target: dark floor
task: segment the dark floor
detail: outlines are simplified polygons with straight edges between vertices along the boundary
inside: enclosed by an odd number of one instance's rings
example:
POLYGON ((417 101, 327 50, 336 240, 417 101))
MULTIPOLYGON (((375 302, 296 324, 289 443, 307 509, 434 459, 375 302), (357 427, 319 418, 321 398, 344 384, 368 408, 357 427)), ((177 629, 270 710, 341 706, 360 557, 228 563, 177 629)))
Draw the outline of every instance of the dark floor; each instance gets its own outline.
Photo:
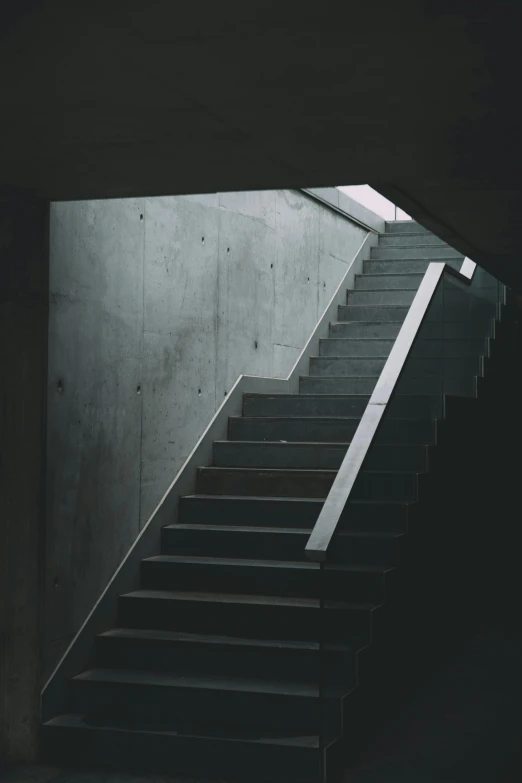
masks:
MULTIPOLYGON (((346 771, 345 783, 509 783, 522 781, 522 628, 510 622, 489 627, 475 638, 473 642, 457 654, 453 663, 429 685, 367 750, 354 768, 346 771)), ((146 783, 199 783, 194 780, 176 779, 159 776, 134 776, 127 774, 87 772, 40 766, 20 766, 12 769, 1 777, 2 783, 146 783)))

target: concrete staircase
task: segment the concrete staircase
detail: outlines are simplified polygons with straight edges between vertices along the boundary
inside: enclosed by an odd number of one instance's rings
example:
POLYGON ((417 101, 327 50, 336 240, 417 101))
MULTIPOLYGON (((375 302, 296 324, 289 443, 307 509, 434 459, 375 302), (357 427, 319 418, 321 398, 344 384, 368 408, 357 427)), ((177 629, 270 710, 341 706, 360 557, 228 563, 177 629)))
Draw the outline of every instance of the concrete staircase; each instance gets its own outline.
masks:
MULTIPOLYGON (((304 546, 429 262, 440 259, 460 269, 463 257, 413 221, 389 223, 331 328, 296 395, 244 395, 243 416, 230 418, 228 440, 214 443, 213 464, 198 469, 196 494, 181 499, 180 523, 163 529, 161 554, 142 561, 140 589, 120 597, 118 627, 96 637, 91 667, 69 681, 69 713, 54 717, 43 726, 43 753, 49 762, 132 769, 222 780, 319 782, 322 774, 321 738, 324 744, 327 783, 339 779, 343 750, 354 741, 359 712, 366 710, 359 694, 364 675, 371 681, 376 649, 386 650, 386 618, 400 608, 402 576, 411 552, 409 527, 443 416, 443 397, 426 394, 423 364, 430 358, 418 358, 419 382, 393 402, 394 420, 385 422, 357 483, 321 585, 319 565, 304 560, 304 546), (320 628, 325 638, 322 669, 319 658, 320 628), (322 617, 319 602, 320 589, 325 591, 322 617)), ((455 358, 455 376, 470 395, 485 351, 486 335, 455 334, 454 340, 466 340, 467 358, 455 358)))

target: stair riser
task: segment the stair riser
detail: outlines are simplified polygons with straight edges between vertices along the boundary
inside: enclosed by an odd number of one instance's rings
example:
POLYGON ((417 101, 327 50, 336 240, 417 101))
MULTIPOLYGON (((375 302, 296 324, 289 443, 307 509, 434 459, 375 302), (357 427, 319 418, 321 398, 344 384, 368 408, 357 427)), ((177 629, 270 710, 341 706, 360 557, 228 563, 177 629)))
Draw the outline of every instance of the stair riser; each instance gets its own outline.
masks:
MULTIPOLYGON (((318 734, 321 712, 318 697, 311 697, 252 692, 246 693, 184 687, 173 688, 123 683, 101 683, 72 680, 71 697, 74 712, 104 716, 120 724, 126 721, 136 720, 138 726, 161 729, 161 723, 200 726, 205 723, 209 728, 221 728, 225 725, 236 729, 255 728, 300 731, 311 734, 318 734)), ((337 708, 339 718, 337 729, 341 728, 341 705, 339 701, 337 708)))
POLYGON ((342 357, 341 359, 336 357, 311 357, 309 367, 310 375, 315 376, 340 376, 344 377, 379 376, 383 369, 386 362, 386 357, 382 358, 360 358, 342 357))
MULTIPOLYGON (((415 358, 429 358, 434 357, 438 359, 442 357, 451 359, 465 357, 477 357, 487 355, 488 347, 485 339, 475 338, 449 338, 441 339, 437 337, 429 339, 424 338, 420 339, 413 345, 410 353, 410 357, 415 358)), ((470 369, 474 370, 478 369, 478 365, 472 365, 470 369)))
POLYGON ((352 302, 348 305, 339 305, 338 310, 338 321, 343 322, 364 321, 393 322, 403 322, 409 309, 409 305, 400 305, 388 307, 376 305, 354 306, 352 302))
MULTIPOLYGON (((255 417, 286 416, 292 417, 311 416, 336 416, 359 417, 364 413, 370 396, 326 396, 294 395, 290 396, 278 395, 244 395, 243 404, 243 415, 255 417)), ((390 403, 390 412, 394 415, 408 417, 406 416, 422 417, 442 414, 442 396, 429 397, 423 396, 404 395, 393 398, 390 403)))
POLYGON ((478 339, 483 340, 485 344, 488 337, 492 337, 492 329, 489 329, 486 335, 483 324, 479 323, 459 322, 447 322, 441 323, 427 322, 422 325, 422 335, 423 339, 443 338, 452 340, 455 339, 478 339))
POLYGON ((475 397, 477 385, 476 377, 471 375, 467 376, 425 377, 410 377, 409 373, 399 379, 397 386, 397 393, 401 395, 413 394, 414 395, 425 394, 429 395, 444 394, 467 397, 475 397))
POLYGON ((358 417, 362 416, 369 400, 369 395, 359 396, 329 397, 310 397, 298 395, 251 395, 245 394, 243 398, 243 416, 289 416, 293 417, 306 416, 337 416, 358 417))
POLYGON ((392 234, 381 234, 379 237, 379 247, 392 247, 397 245, 410 246, 432 246, 441 246, 445 248, 449 247, 445 241, 434 235, 424 233, 419 236, 412 234, 392 234))
POLYGON ((137 772, 194 776, 211 779, 220 778, 242 782, 252 780, 261 783, 276 781, 283 783, 321 783, 320 752, 315 748, 297 748, 274 744, 230 742, 218 739, 175 736, 159 733, 134 732, 130 735, 115 729, 71 729, 44 726, 42 731, 43 761, 49 764, 89 767, 137 772))
POLYGON ((380 322, 371 323, 352 321, 354 322, 346 323, 339 322, 330 324, 329 335, 332 338, 355 338, 359 337, 367 339, 371 338, 390 339, 395 339, 400 331, 401 323, 386 322, 378 323, 380 322))
MULTIPOLYGON (((259 526, 313 528, 322 507, 322 502, 314 500, 264 500, 260 502, 250 498, 200 497, 180 497, 180 522, 187 524, 193 523, 222 525, 259 526)), ((408 504, 387 505, 349 502, 340 521, 340 529, 376 532, 405 532, 408 527, 408 504)))
MULTIPOLYGON (((284 419, 272 420, 238 418, 230 417, 229 422, 229 440, 253 441, 324 442, 350 442, 358 424, 357 420, 344 420, 284 419)), ((401 443, 405 444, 418 443, 422 444, 434 442, 434 430, 431 421, 415 420, 400 420, 388 418, 381 423, 375 437, 375 443, 401 443)))
POLYGON ((351 378, 353 377, 338 378, 322 378, 318 376, 301 376, 299 380, 299 392, 301 395, 314 394, 347 394, 366 395, 370 396, 374 389, 379 375, 374 376, 351 378))
POLYGON ((391 290, 374 290, 370 291, 358 290, 349 291, 347 295, 347 305, 351 305, 355 306, 362 305, 374 306, 385 305, 395 305, 410 306, 417 292, 416 290, 391 290))
POLYGON ((415 221, 411 220, 407 220, 405 221, 387 221, 385 227, 386 235, 399 233, 402 234, 419 233, 432 234, 429 230, 415 221))
POLYGON ((387 357, 393 346, 394 340, 373 339, 346 339, 326 338, 320 340, 319 347, 319 356, 373 357, 387 357))
MULTIPOLYGON (((410 378, 421 377, 441 377, 482 375, 482 358, 478 356, 467 356, 455 358, 448 357, 443 359, 433 358, 419 358, 414 356, 408 358, 405 372, 410 378)), ((385 363, 385 359, 358 359, 339 357, 311 357, 310 362, 310 376, 345 377, 380 375, 385 363)))
MULTIPOLYGON (((420 258, 401 261, 402 260, 393 259, 382 261, 365 261, 363 264, 363 272, 366 274, 419 274, 424 275, 431 261, 420 258)), ((449 258, 444 261, 451 267, 460 271, 462 264, 462 258, 454 259, 449 258)))
POLYGON ((449 258, 456 260, 458 259, 463 260, 464 256, 452 248, 442 246, 430 246, 422 247, 418 245, 414 247, 372 247, 370 251, 370 260, 391 260, 395 259, 399 260, 418 259, 434 261, 443 261, 449 258))
MULTIPOLYGON (((162 553, 167 554, 183 554, 195 556, 213 556, 289 560, 306 561, 305 547, 311 531, 301 531, 276 533, 271 531, 219 530, 213 531, 185 528, 178 530, 173 527, 163 528, 162 539, 162 553)), ((329 560, 333 562, 374 565, 398 565, 400 561, 401 538, 388 539, 353 537, 338 535, 329 560)))
POLYGON ((156 600, 121 597, 119 609, 119 623, 121 627, 181 631, 204 634, 235 635, 239 627, 243 638, 277 639, 311 641, 319 641, 320 629, 324 626, 324 638, 334 642, 353 643, 368 643, 372 636, 374 622, 371 610, 325 609, 321 621, 318 600, 315 608, 298 606, 276 606, 272 605, 210 602, 156 600))
MULTIPOLYGON (((197 494, 217 495, 243 495, 273 497, 308 497, 327 498, 335 477, 335 471, 284 471, 280 473, 269 469, 263 470, 252 469, 250 470, 218 468, 200 468, 197 473, 196 490, 197 494)), ((414 501, 417 497, 416 474, 361 474, 356 480, 351 496, 355 499, 371 500, 414 501)))
MULTIPOLYGON (((214 455, 213 464, 220 467, 301 468, 337 470, 340 466, 348 448, 345 444, 334 445, 310 444, 271 444, 223 441, 214 443, 214 455)), ((422 446, 386 446, 377 444, 372 447, 365 463, 365 470, 380 470, 391 469, 424 472, 427 468, 427 448, 422 446)))
MULTIPOLYGON (((309 650, 305 649, 247 645, 237 646, 215 643, 168 642, 153 640, 134 640, 100 636, 96 639, 95 656, 95 666, 105 668, 125 668, 137 670, 172 672, 179 675, 227 676, 260 679, 264 677, 271 680, 303 682, 317 682, 320 660, 319 650, 309 650)), ((324 672, 331 684, 343 684, 351 687, 356 684, 356 661, 353 653, 323 650, 324 672)))
POLYGON ((169 563, 164 561, 144 560, 141 569, 141 584, 143 589, 160 590, 190 590, 231 594, 266 595, 312 598, 319 597, 322 583, 325 594, 333 599, 355 602, 378 602, 384 599, 385 576, 380 573, 329 571, 324 571, 324 580, 321 584, 321 573, 319 569, 226 565, 169 563))
POLYGON ((372 275, 368 274, 356 275, 355 280, 355 289, 358 291, 373 291, 385 289, 388 290, 399 290, 410 289, 415 291, 418 289, 424 274, 393 274, 391 270, 384 274, 372 275))

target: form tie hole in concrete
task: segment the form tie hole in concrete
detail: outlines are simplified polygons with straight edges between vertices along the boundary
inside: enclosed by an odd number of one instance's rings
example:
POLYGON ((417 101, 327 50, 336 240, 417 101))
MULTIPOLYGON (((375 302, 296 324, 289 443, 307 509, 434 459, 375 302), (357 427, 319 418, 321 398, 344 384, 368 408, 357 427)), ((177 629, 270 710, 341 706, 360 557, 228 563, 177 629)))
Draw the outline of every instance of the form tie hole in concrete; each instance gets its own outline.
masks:
POLYGON ((227 396, 227 392, 225 389, 224 396, 227 396))
POLYGON ((230 254, 230 247, 227 247, 227 254, 230 254))
POLYGON ((308 282, 310 282, 310 278, 308 276, 307 281, 308 282))
POLYGON ((142 221, 144 216, 142 215, 144 214, 140 214, 140 221, 142 221))
POLYGON ((270 268, 272 269, 274 265, 272 264, 274 263, 271 263, 270 268))
POLYGON ((256 341, 255 340, 254 345, 255 349, 259 348, 258 347, 258 342, 256 341))
POLYGON ((205 242, 205 238, 203 236, 201 239, 202 244, 206 243, 205 242))
POLYGON ((62 379, 58 379, 57 385, 57 389, 59 394, 63 394, 64 388, 64 383, 62 379))
POLYGON ((136 389, 138 395, 141 394, 141 387, 139 384, 136 389))
POLYGON ((198 394, 200 397, 202 392, 201 389, 198 389, 198 394))

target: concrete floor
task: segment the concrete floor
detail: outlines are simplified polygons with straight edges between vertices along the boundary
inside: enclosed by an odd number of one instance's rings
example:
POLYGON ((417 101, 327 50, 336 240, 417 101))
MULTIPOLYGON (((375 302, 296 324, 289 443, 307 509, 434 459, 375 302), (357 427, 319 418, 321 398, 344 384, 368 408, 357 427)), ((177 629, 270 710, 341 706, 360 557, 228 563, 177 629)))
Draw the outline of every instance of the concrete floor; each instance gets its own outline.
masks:
MULTIPOLYGON (((487 783, 513 783, 522 779, 522 628, 506 623, 491 626, 478 635, 466 649, 458 653, 455 659, 367 749, 355 767, 346 772, 345 783, 487 783)), ((199 780, 161 776, 136 776, 125 774, 70 770, 44 766, 18 766, 1 775, 1 783, 146 783, 204 783, 199 780)))

